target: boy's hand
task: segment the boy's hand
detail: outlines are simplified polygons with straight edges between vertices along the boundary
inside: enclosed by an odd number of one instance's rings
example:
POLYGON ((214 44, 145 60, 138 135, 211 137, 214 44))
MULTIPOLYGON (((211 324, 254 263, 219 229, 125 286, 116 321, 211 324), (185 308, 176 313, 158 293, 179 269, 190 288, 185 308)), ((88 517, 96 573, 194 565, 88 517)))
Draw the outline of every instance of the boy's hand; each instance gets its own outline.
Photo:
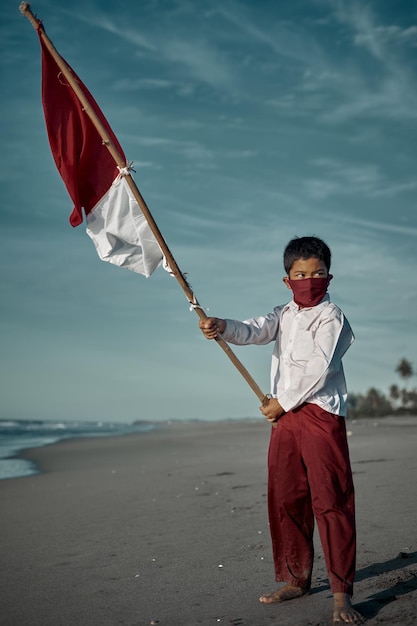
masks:
POLYGON ((218 335, 223 333, 226 327, 226 321, 223 319, 213 317, 203 320, 199 320, 199 326, 202 331, 204 335, 207 339, 215 339, 218 335))
POLYGON ((271 398, 266 406, 261 406, 260 410, 266 418, 271 424, 275 426, 280 417, 286 412, 284 410, 276 398, 271 398))

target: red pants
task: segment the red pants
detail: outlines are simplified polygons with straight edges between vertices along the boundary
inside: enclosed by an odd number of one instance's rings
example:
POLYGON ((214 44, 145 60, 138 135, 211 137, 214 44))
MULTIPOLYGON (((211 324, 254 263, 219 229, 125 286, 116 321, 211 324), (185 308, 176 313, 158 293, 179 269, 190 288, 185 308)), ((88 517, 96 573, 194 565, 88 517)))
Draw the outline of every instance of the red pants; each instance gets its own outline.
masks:
POLYGON ((344 418, 333 415, 313 404, 304 404, 283 416, 272 430, 268 458, 268 498, 269 516, 276 580, 300 587, 310 587, 314 555, 313 546, 314 517, 316 519, 332 591, 352 594, 355 569, 356 547, 354 492, 344 418))

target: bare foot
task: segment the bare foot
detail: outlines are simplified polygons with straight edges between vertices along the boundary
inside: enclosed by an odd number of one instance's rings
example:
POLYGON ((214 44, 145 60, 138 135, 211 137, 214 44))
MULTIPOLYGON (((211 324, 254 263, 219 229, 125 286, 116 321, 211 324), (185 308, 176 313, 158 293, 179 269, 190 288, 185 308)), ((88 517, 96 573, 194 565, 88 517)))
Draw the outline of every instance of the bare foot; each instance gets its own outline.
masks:
POLYGON ((336 626, 340 624, 340 623, 357 624, 363 623, 365 621, 362 615, 359 614, 352 606, 349 594, 343 593, 334 593, 334 601, 333 624, 336 626))
POLYGON ((283 587, 275 592, 270 594, 264 594, 259 598, 259 602, 268 604, 271 603, 276 603, 297 598, 309 593, 309 588, 303 587, 296 587, 288 584, 283 587))

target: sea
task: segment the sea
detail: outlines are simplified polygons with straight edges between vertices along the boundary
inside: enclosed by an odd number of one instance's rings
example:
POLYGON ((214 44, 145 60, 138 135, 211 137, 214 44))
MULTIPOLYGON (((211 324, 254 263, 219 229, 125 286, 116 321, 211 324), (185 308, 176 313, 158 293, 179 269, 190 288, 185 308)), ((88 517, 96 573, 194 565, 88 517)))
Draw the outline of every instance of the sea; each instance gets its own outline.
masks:
POLYGON ((19 457, 22 450, 41 447, 69 439, 78 438, 122 435, 132 433, 149 432, 159 426, 148 422, 142 422, 131 424, 100 422, 62 421, 22 420, 0 420, 0 480, 27 476, 38 474, 39 470, 33 462, 19 457))

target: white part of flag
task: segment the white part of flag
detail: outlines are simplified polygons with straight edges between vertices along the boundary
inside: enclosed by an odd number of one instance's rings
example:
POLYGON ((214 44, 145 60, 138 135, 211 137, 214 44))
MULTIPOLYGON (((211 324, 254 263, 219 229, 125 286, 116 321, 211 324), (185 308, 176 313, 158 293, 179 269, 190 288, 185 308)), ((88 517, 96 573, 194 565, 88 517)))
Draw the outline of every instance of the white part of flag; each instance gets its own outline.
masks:
POLYGON ((129 186, 124 177, 118 176, 106 193, 86 217, 87 225, 87 233, 94 243, 100 259, 149 277, 161 263, 163 259, 163 254, 129 186))

